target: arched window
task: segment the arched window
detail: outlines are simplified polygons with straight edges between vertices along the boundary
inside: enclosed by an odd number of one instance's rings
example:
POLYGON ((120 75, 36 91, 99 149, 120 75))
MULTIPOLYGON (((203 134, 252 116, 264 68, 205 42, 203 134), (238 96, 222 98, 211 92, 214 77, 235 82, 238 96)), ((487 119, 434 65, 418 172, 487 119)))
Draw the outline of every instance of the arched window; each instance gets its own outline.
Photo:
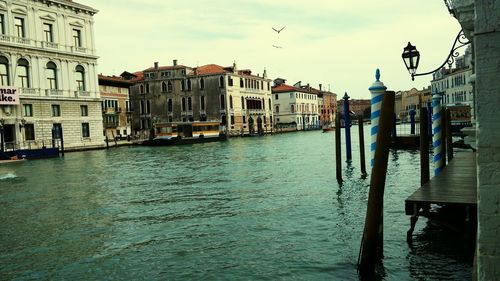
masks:
POLYGON ((262 103, 262 109, 265 110, 265 100, 263 97, 262 101, 261 105, 262 103))
POLYGON ((162 82, 162 92, 164 92, 164 93, 168 91, 167 86, 168 85, 164 82, 162 82))
POLYGON ((187 100, 188 106, 188 110, 191 111, 192 111, 192 98, 190 97, 189 96, 187 100))
POLYGON ((25 59, 19 59, 18 61, 17 76, 17 80, 16 85, 22 88, 30 88, 29 65, 28 61, 25 59))
POLYGON ((291 113, 294 113, 295 111, 295 107, 292 103, 291 108, 291 113))
POLYGON ((187 82, 187 90, 190 91, 191 91, 192 88, 191 79, 188 79, 187 82))
POLYGON ((232 96, 231 94, 229 100, 230 104, 230 108, 233 109, 233 101, 232 96))
POLYGON ((220 88, 224 88, 225 85, 224 76, 220 76, 219 79, 219 86, 220 88))
POLYGON ((272 108, 271 104, 271 100, 270 97, 268 101, 269 107, 270 110, 272 108))
POLYGON ((205 85, 204 78, 200 78, 200 89, 204 89, 205 87, 205 85))
POLYGON ((244 86, 244 82, 243 78, 240 78, 240 88, 243 88, 244 86))
POLYGON ((241 97, 241 103, 242 109, 245 109, 245 104, 244 99, 245 98, 241 97))
POLYGON ((168 81, 167 84, 167 92, 172 92, 173 89, 171 81, 168 81))
POLYGON ((186 81, 185 80, 181 80, 181 91, 185 91, 186 81))
POLYGON ((186 111, 186 99, 184 96, 182 99, 182 111, 186 111))
POLYGON ((140 93, 143 94, 144 92, 144 85, 141 84, 140 87, 140 93))
POLYGON ((220 107, 221 109, 225 109, 225 97, 224 95, 220 95, 220 107))
POLYGON ((276 106, 275 109, 276 109, 275 112, 278 113, 279 113, 279 106, 276 106))
POLYGON ((145 87, 146 93, 150 93, 150 86, 147 82, 146 85, 146 89, 145 87))
POLYGON ((76 80, 77 90, 80 91, 85 91, 85 72, 84 68, 80 65, 79 65, 75 67, 76 75, 76 80))
POLYGON ((7 58, 3 56, 0 56, 0 85, 4 86, 8 86, 10 84, 9 75, 9 63, 7 58))
POLYGON ((57 68, 56 64, 50 61, 49 61, 46 66, 46 70, 47 86, 48 89, 58 89, 57 72, 57 68))
POLYGON ((167 108, 168 112, 172 112, 173 110, 172 99, 168 99, 167 108))

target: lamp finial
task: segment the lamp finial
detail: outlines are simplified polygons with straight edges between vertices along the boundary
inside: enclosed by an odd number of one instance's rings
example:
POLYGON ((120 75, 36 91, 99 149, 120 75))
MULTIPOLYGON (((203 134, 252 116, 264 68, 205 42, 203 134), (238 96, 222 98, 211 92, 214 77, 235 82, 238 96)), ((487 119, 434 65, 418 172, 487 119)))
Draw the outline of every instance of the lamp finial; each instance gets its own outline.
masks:
POLYGON ((376 77, 376 81, 380 81, 380 71, 377 67, 375 77, 376 77))

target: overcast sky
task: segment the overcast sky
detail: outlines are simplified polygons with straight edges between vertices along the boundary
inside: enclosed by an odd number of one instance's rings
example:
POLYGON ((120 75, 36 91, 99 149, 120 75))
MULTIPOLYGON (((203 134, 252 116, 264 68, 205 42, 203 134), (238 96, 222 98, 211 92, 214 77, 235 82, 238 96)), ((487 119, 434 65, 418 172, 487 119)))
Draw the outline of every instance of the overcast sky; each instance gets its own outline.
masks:
POLYGON ((458 23, 448 12, 443 1, 431 0, 410 1, 406 0, 364 1, 354 0, 296 0, 149 0, 145 1, 127 0, 76 0, 100 11, 95 16, 95 32, 97 52, 99 56, 99 72, 106 75, 117 75, 124 71, 138 71, 151 67, 156 60, 161 65, 171 65, 174 58, 181 64, 192 67, 212 63, 229 67, 235 60, 239 69, 247 68, 260 75, 266 67, 269 78, 285 78, 290 85, 300 80, 315 87, 320 83, 334 92, 342 95, 346 90, 352 98, 369 98, 368 88, 374 80, 375 68, 381 68, 381 79, 390 90, 403 90, 430 85, 431 76, 418 77, 412 83, 400 55, 409 40, 421 53, 419 72, 429 71, 440 65, 445 59, 460 28, 458 23), (272 26, 278 29, 287 26, 280 34, 273 31, 272 26), (272 45, 283 46, 279 50, 272 45))

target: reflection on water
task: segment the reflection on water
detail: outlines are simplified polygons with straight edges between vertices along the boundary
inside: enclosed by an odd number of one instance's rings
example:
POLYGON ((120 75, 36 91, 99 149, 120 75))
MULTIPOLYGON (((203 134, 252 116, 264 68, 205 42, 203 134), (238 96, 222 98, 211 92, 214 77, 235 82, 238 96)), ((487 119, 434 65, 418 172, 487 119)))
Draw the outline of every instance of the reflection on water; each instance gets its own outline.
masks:
MULTIPOLYGON (((335 180, 334 135, 314 131, 253 138, 232 139, 227 142, 156 148, 134 147, 66 154, 65 158, 26 162, 21 165, 0 167, 0 175, 13 174, 14 178, 0 179, 0 248, 0 279, 48 279, 123 280, 138 279, 159 280, 226 279, 230 280, 281 279, 308 280, 357 280, 356 265, 366 209, 369 178, 361 176, 356 132, 353 131, 353 160, 343 163, 343 183, 340 187, 335 180)), ((380 280, 465 279, 470 277, 471 266, 468 252, 461 252, 449 243, 433 243, 436 236, 446 238, 454 234, 439 232, 421 220, 415 231, 414 248, 409 248, 405 241, 409 220, 404 213, 404 199, 415 190, 419 182, 418 152, 391 151, 385 198, 385 255, 380 280)))

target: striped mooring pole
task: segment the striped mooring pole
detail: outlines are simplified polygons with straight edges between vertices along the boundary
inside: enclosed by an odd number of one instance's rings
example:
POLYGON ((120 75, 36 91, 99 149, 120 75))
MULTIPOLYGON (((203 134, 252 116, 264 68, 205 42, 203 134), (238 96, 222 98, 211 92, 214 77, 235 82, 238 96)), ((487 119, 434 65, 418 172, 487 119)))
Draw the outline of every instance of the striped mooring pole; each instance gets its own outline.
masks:
POLYGON ((441 100, 441 94, 435 91, 432 97, 432 109, 433 111, 432 120, 433 138, 432 136, 433 146, 433 155, 434 169, 435 175, 440 173, 444 166, 443 156, 442 149, 442 130, 443 128, 442 123, 441 100))
POLYGON ((387 88, 380 80, 380 70, 377 68, 375 76, 376 80, 369 89, 372 97, 371 100, 371 143, 370 147, 371 157, 370 163, 372 168, 374 163, 374 158, 378 128, 379 120, 380 115, 383 96, 387 88))

